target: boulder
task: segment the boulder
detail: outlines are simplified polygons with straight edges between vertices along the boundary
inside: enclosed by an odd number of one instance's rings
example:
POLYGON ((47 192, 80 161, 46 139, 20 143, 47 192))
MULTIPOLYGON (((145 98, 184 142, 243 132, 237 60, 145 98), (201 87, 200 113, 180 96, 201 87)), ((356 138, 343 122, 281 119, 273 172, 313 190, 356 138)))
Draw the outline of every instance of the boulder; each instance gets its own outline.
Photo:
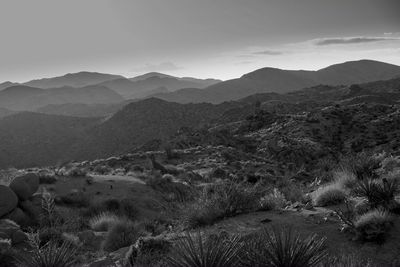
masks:
POLYGON ((39 186, 39 178, 36 174, 32 173, 29 173, 24 175, 14 178, 10 185, 10 187, 17 195, 20 200, 26 200, 28 199, 38 190, 39 186))
POLYGON ((10 213, 3 217, 6 219, 12 220, 18 224, 22 225, 27 226, 32 224, 32 219, 21 209, 17 207, 10 213))
POLYGON ((30 200, 24 200, 26 201, 21 201, 19 202, 19 206, 25 213, 26 214, 32 218, 33 220, 38 221, 41 217, 43 213, 43 209, 41 203, 41 202, 36 201, 34 202, 30 200))
POLYGON ((27 244, 28 239, 28 235, 21 230, 19 225, 17 224, 13 221, 7 219, 3 219, 1 220, 0 221, 0 237, 2 238, 11 240, 12 247, 13 246, 17 246, 23 244, 27 244))
POLYGON ((0 185, 0 217, 2 217, 16 208, 18 203, 18 199, 16 194, 8 187, 3 185, 0 185))

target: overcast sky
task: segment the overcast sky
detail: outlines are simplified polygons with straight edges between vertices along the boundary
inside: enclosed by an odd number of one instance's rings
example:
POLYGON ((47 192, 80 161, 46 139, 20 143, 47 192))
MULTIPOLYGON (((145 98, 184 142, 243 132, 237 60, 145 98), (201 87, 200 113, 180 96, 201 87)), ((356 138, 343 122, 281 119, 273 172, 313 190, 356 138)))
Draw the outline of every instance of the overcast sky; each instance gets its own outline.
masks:
POLYGON ((8 80, 21 82, 35 78, 47 77, 85 70, 120 74, 130 77, 150 71, 158 71, 178 76, 211 77, 225 79, 234 78, 258 68, 269 66, 290 69, 317 69, 338 62, 365 58, 379 60, 400 65, 400 0, 107 0, 0 0, 0 81, 8 80))

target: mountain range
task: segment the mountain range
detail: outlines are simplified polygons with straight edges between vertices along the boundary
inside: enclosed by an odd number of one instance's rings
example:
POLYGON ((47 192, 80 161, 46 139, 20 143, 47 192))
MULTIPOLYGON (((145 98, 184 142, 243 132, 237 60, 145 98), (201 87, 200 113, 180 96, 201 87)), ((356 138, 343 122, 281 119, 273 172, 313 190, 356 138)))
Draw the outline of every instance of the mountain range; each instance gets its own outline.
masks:
POLYGON ((183 103, 196 103, 201 102, 216 103, 220 103, 224 101, 235 100, 254 94, 259 93, 271 92, 284 93, 321 84, 328 85, 345 85, 370 82, 380 80, 385 80, 400 76, 400 66, 369 60, 361 60, 359 61, 352 61, 334 65, 315 71, 291 70, 285 70, 273 68, 263 68, 244 75, 237 79, 228 80, 208 87, 203 90, 195 89, 183 89, 170 93, 159 93, 151 96, 169 101, 183 103))

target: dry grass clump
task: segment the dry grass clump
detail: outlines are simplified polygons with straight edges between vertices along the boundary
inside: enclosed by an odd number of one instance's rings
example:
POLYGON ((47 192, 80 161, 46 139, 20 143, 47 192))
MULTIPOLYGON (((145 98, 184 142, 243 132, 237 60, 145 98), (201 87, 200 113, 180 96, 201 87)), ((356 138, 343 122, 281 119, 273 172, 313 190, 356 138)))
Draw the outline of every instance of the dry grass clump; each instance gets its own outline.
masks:
POLYGON ((346 200, 347 196, 345 191, 341 186, 340 184, 334 183, 336 184, 331 184, 323 186, 316 190, 313 194, 313 199, 316 206, 323 206, 321 207, 327 206, 334 205, 342 203, 346 200))
POLYGON ((244 251, 240 254, 241 260, 241 266, 255 266, 288 267, 308 267, 317 266, 328 256, 325 242, 327 238, 321 238, 316 235, 312 235, 305 238, 291 229, 265 229, 260 232, 253 235, 247 239, 244 247, 244 251))
POLYGON ((145 234, 139 225, 135 224, 128 220, 123 220, 111 226, 104 241, 102 245, 103 250, 110 252, 115 251, 123 247, 129 246, 135 243, 137 239, 145 234))
POLYGON ((204 188, 200 196, 195 203, 189 205, 187 210, 184 215, 185 219, 184 220, 186 224, 189 228, 194 228, 200 226, 212 224, 225 217, 235 216, 235 215, 252 211, 257 210, 259 206, 259 202, 261 194, 256 186, 250 186, 243 183, 237 183, 230 181, 219 184, 215 184, 204 188))
POLYGON ((283 194, 276 188, 274 188, 273 192, 270 193, 264 196, 259 200, 260 210, 266 210, 264 211, 271 210, 278 210, 284 208, 285 206, 288 202, 283 194))
POLYGON ((187 232, 186 235, 177 242, 170 256, 167 258, 168 266, 175 267, 227 267, 238 266, 239 259, 239 255, 242 245, 238 236, 227 238, 220 236, 213 238, 204 238, 199 231, 195 236, 187 232))
POLYGON ((89 220, 89 225, 92 230, 97 231, 108 231, 112 226, 122 222, 128 220, 128 219, 120 217, 112 213, 108 212, 103 212, 93 217, 89 220))
POLYGON ((385 236, 391 227, 393 223, 393 218, 388 211, 377 209, 368 212, 362 215, 356 220, 354 224, 360 239, 368 241, 380 242, 384 240, 385 236))

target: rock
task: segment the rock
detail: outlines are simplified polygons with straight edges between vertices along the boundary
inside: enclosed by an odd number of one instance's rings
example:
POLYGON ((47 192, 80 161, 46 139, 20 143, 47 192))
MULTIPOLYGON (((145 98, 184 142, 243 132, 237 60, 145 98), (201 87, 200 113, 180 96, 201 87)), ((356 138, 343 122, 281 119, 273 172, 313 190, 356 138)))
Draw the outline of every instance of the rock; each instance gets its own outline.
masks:
POLYGON ((8 219, 4 219, 0 220, 0 238, 10 239, 11 241, 12 246, 17 246, 22 244, 26 244, 28 240, 28 236, 21 230, 19 225, 15 223, 15 222, 8 219))
POLYGON ((18 203, 18 198, 16 194, 8 187, 3 185, 0 185, 0 217, 2 217, 16 208, 18 203))
POLYGON ((32 224, 32 219, 21 209, 17 207, 10 213, 3 217, 5 218, 13 221, 17 223, 18 224, 26 226, 32 224))
POLYGON ((28 199, 38 190, 39 186, 39 178, 36 174, 32 173, 29 173, 22 176, 17 177, 11 182, 10 187, 16 194, 20 200, 26 200, 28 199))
POLYGON ((42 207, 41 200, 38 204, 38 201, 32 202, 34 201, 28 200, 24 200, 26 201, 20 201, 19 203, 19 207, 29 216, 33 219, 33 220, 38 221, 43 213, 43 209, 42 207))

